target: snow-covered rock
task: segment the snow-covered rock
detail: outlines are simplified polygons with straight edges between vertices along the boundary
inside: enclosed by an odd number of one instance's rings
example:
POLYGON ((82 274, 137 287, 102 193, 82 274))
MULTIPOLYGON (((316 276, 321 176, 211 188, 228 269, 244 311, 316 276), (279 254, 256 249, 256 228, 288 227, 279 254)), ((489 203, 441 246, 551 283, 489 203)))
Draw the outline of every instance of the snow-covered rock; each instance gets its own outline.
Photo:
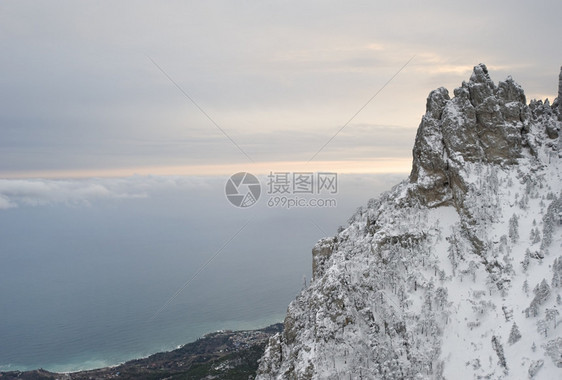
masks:
POLYGON ((560 132, 562 108, 562 72, 559 96, 552 106, 546 101, 533 101, 527 106, 523 90, 510 78, 495 85, 484 64, 476 66, 470 80, 455 90, 453 99, 443 87, 430 93, 413 150, 413 167, 409 178, 359 210, 351 219, 349 226, 333 237, 321 240, 313 249, 313 282, 288 306, 284 332, 271 338, 260 363, 257 379, 493 379, 562 378, 562 249, 562 197, 560 132))
POLYGON ((561 121, 562 121, 562 66, 559 77, 558 97, 557 98, 558 102, 557 103, 559 111, 558 116, 558 120, 561 121))

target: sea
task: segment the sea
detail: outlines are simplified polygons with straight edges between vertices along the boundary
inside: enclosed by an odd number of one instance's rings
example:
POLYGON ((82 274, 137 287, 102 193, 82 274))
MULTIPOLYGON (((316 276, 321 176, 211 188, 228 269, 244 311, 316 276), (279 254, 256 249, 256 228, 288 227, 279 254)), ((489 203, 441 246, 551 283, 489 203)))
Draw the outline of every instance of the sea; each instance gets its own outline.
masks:
POLYGON ((97 178, 62 180, 0 180, 0 371, 44 369, 61 373, 114 365, 125 361, 176 348, 212 331, 260 328, 283 320, 288 305, 311 280, 311 250, 318 239, 335 234, 340 225, 344 226, 357 208, 405 178, 406 174, 362 175, 340 174, 337 178, 337 188, 314 196, 316 205, 288 205, 286 201, 296 198, 308 200, 307 195, 272 193, 267 187, 267 177, 260 178, 261 192, 258 200, 250 207, 237 207, 224 195, 228 176, 204 177, 140 176, 106 179, 97 178))

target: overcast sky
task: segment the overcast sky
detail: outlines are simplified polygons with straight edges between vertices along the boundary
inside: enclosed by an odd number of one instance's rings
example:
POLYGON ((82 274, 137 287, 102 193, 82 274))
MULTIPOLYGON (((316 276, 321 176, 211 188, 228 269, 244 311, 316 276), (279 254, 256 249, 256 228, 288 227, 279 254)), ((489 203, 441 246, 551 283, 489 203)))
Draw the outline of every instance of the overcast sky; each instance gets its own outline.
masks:
POLYGON ((396 1, 204 1, 0 1, 0 178, 17 177, 209 173, 232 172, 237 168, 271 168, 309 160, 394 75, 412 58, 410 62, 313 160, 319 167, 357 171, 408 171, 415 132, 425 108, 427 93, 440 85, 452 90, 468 79, 473 65, 486 62, 496 83, 510 74, 526 89, 527 98, 555 98, 562 55, 560 46, 562 3, 558 1, 531 2, 525 1, 404 2, 396 1), (218 125, 216 125, 171 82, 175 82, 218 125))

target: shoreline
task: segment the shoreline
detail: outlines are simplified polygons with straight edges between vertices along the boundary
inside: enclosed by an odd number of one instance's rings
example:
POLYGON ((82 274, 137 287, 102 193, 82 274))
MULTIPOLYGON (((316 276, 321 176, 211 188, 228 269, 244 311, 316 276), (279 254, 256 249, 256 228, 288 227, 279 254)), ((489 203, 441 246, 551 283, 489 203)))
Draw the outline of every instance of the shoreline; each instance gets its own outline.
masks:
POLYGON ((164 341, 152 346, 152 348, 144 348, 141 350, 132 349, 129 353, 115 355, 113 350, 106 356, 101 355, 96 351, 89 355, 83 354, 79 357, 68 358, 59 356, 58 359, 51 364, 39 363, 35 365, 31 364, 27 365, 8 363, 0 366, 0 373, 31 372, 39 369, 49 373, 66 374, 89 371, 104 368, 116 367, 131 361, 145 359, 157 353, 161 353, 174 351, 205 337, 210 334, 227 331, 231 332, 260 330, 279 323, 283 323, 285 317, 285 313, 280 313, 273 316, 248 320, 250 321, 237 321, 233 322, 228 320, 220 323, 211 323, 198 329, 198 333, 186 335, 185 340, 175 339, 164 341))
POLYGON ((161 377, 174 378, 179 377, 212 375, 216 379, 246 379, 255 374, 258 366, 257 360, 261 357, 266 344, 271 336, 282 331, 283 323, 276 323, 261 329, 232 331, 228 330, 221 330, 205 335, 193 342, 185 344, 173 350, 155 353, 143 358, 133 359, 120 364, 93 369, 74 372, 51 372, 41 369, 25 371, 0 371, 0 379, 74 380, 119 378, 124 379, 137 379, 161 377))

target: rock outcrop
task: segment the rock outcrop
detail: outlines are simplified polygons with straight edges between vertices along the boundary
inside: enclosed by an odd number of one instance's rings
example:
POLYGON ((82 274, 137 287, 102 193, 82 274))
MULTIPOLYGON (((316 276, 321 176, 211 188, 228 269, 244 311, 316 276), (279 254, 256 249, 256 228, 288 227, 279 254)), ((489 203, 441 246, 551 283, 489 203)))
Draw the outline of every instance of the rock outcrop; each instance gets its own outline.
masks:
POLYGON ((413 149, 413 166, 409 178, 359 210, 351 219, 349 226, 332 238, 323 239, 313 248, 313 281, 289 306, 282 333, 272 337, 260 362, 257 379, 349 379, 536 378, 559 378, 562 371, 562 328, 558 323, 558 308, 562 307, 561 253, 562 165, 560 138, 562 75, 558 99, 552 103, 532 100, 528 105, 522 88, 509 77, 495 85, 484 64, 476 66, 469 80, 456 89, 452 98, 446 89, 440 88, 430 93, 413 149))
POLYGON ((523 90, 511 77, 496 86, 490 78, 486 66, 481 64, 476 66, 470 80, 454 91, 454 98, 450 99, 448 91, 443 87, 431 92, 427 100, 426 112, 419 127, 413 151, 413 166, 410 180, 418 185, 415 190, 427 205, 433 206, 453 203, 455 193, 466 191, 466 187, 457 171, 467 162, 485 162, 504 165, 514 165, 521 156, 521 150, 526 141, 529 119, 529 111, 523 90))

